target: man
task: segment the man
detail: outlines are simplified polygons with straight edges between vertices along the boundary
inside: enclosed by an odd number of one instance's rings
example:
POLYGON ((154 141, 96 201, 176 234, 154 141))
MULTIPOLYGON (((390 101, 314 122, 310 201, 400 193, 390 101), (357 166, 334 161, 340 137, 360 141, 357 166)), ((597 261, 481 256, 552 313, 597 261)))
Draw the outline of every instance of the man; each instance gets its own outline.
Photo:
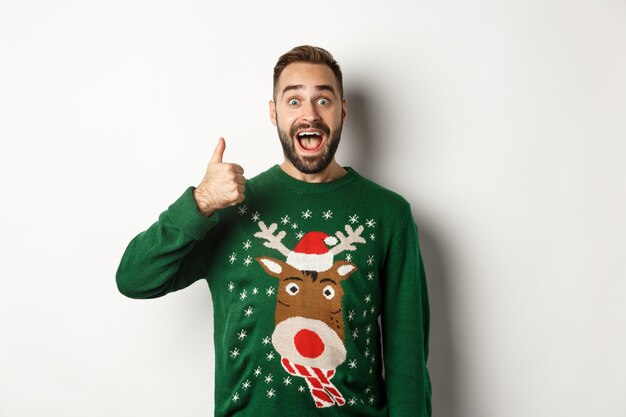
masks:
POLYGON ((222 162, 226 141, 220 137, 201 184, 190 188, 160 216, 158 221, 131 241, 118 268, 117 281, 119 291, 132 298, 154 298, 186 287, 200 279, 207 280, 213 299, 215 327, 215 416, 376 416, 406 417, 430 416, 431 390, 427 368, 429 313, 425 274, 410 206, 402 197, 367 180, 351 168, 339 166, 334 157, 347 111, 340 68, 331 55, 322 48, 300 45, 280 57, 274 69, 274 93, 269 105, 271 121, 277 128, 285 160, 246 182, 241 165, 222 162))

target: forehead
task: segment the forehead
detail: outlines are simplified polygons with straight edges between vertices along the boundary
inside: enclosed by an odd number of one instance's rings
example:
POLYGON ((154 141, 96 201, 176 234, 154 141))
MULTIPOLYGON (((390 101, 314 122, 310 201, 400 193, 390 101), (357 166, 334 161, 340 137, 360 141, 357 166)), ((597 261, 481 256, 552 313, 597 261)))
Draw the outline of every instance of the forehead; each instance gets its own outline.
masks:
POLYGON ((337 81, 334 73, 326 64, 316 64, 297 62, 289 65, 285 67, 278 80, 277 89, 279 93, 287 86, 292 85, 302 85, 308 88, 314 87, 318 85, 332 85, 336 92, 339 90, 337 81))

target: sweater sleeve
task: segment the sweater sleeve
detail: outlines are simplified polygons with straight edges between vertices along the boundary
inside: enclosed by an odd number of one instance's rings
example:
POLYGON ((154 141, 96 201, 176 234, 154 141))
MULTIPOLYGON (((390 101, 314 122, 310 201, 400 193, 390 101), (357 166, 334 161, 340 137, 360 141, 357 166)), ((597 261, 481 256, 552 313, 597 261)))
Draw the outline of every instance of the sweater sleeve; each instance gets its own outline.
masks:
POLYGON ((160 214, 157 222, 131 240, 123 255, 116 274, 116 281, 119 292, 131 298, 155 298, 186 287, 203 277, 205 272, 204 261, 206 255, 201 255, 202 246, 198 243, 203 240, 209 230, 217 224, 219 215, 217 212, 208 217, 202 215, 198 210, 193 195, 193 187, 189 187, 167 210, 160 214))
POLYGON ((417 228, 411 214, 409 214, 400 233, 399 239, 391 250, 384 265, 383 309, 381 318, 382 324, 386 392, 388 400, 390 417, 431 417, 431 387, 429 374, 426 365, 428 354, 429 330, 429 306, 427 286, 424 267, 419 247, 417 228))

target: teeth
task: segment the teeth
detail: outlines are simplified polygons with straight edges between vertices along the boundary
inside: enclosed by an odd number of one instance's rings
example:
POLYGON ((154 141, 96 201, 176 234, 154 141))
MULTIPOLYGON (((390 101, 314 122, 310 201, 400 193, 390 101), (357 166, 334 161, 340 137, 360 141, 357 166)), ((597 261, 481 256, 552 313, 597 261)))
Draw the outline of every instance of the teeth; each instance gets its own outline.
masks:
POLYGON ((319 136, 320 134, 320 132, 303 132, 299 133, 299 136, 319 136))

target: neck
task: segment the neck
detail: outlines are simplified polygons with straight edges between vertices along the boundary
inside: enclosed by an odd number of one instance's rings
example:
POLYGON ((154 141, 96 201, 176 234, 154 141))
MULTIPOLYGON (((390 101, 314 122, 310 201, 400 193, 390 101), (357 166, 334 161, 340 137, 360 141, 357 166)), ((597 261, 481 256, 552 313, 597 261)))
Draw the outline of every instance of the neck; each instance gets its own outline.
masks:
POLYGON ((348 172, 333 159, 329 165, 322 171, 318 173, 310 174, 304 173, 298 170, 289 160, 285 159, 280 166, 283 171, 294 178, 305 182, 314 183, 320 183, 333 181, 341 177, 348 172))

